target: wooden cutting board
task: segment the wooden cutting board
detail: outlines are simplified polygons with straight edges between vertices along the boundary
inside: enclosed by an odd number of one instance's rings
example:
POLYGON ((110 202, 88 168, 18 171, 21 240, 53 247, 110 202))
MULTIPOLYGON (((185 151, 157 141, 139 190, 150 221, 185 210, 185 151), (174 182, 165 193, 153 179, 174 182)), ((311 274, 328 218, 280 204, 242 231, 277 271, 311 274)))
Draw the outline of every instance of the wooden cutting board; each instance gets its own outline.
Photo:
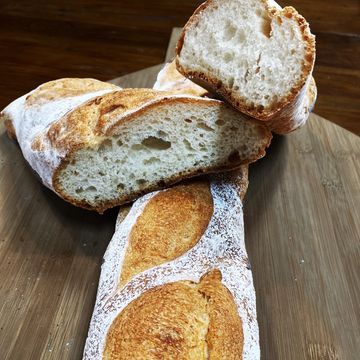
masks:
MULTIPOLYGON (((306 127, 285 137, 275 137, 266 157, 250 167, 250 185, 245 204, 246 243, 252 265, 257 297, 258 320, 260 329, 262 359, 359 360, 360 354, 360 138, 316 115, 312 115, 306 127)), ((102 257, 114 230, 117 209, 111 210, 102 216, 72 207, 42 186, 26 164, 16 143, 8 139, 1 123, 0 128, 0 359, 80 359, 95 299, 102 257)), ((136 87, 151 87, 161 64, 114 80, 119 85, 136 87)), ((167 58, 171 58, 178 30, 174 30, 167 58)))

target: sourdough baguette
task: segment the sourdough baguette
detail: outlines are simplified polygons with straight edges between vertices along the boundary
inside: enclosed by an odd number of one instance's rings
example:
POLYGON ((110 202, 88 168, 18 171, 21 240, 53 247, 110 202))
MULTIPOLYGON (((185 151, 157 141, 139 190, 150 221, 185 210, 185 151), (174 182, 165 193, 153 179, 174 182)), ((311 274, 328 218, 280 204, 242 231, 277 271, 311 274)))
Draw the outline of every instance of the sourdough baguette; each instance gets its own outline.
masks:
POLYGON ((11 136, 16 136, 25 158, 41 178, 45 185, 56 192, 59 196, 77 206, 102 212, 108 208, 128 202, 144 193, 154 190, 198 174, 233 169, 262 157, 271 139, 271 134, 264 126, 248 119, 227 106, 222 101, 147 89, 121 89, 109 84, 87 79, 83 84, 82 79, 62 79, 43 85, 9 105, 2 113, 11 136))
POLYGON ((316 97, 316 87, 311 75, 315 59, 315 37, 311 34, 309 26, 305 19, 292 7, 281 8, 275 1, 257 0, 208 0, 197 9, 185 26, 177 46, 176 66, 180 73, 212 92, 215 92, 240 111, 260 120, 271 121, 270 125, 276 132, 281 134, 289 132, 301 126, 305 123, 316 97))
POLYGON ((260 359, 255 294, 244 242, 242 205, 241 199, 247 187, 247 168, 243 167, 237 172, 211 176, 210 180, 204 179, 188 181, 170 189, 148 194, 136 201, 127 216, 123 218, 120 212, 115 232, 104 257, 95 306, 83 355, 83 359, 197 359, 260 359))
MULTIPOLYGON (((301 105, 294 103, 294 110, 297 109, 301 115, 297 116, 287 116, 288 112, 281 112, 273 118, 263 123, 274 133, 284 135, 293 131, 303 126, 308 118, 307 114, 309 114, 313 109, 316 101, 317 93, 317 89, 315 81, 313 77, 311 77, 309 85, 306 90, 306 95, 302 101, 301 105)), ((216 93, 211 93, 206 90, 185 77, 176 70, 175 60, 170 63, 165 64, 164 68, 158 74, 156 82, 153 88, 160 90, 175 91, 178 93, 210 97, 216 97, 216 93)))

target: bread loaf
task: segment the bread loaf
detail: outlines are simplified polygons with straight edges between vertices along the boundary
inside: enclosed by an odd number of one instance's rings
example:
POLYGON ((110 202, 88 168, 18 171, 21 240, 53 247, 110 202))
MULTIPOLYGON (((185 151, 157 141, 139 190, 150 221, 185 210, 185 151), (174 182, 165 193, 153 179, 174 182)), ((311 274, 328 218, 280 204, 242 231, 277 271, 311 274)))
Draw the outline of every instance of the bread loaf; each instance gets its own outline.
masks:
POLYGON ((285 133, 295 129, 305 123, 316 97, 316 87, 311 75, 315 58, 315 37, 311 34, 309 26, 305 19, 292 7, 282 8, 272 0, 208 0, 197 9, 185 26, 177 46, 176 66, 180 73, 212 92, 216 93, 240 111, 260 120, 269 121, 273 130, 279 133, 285 133))
POLYGON ((208 179, 191 180, 166 190, 149 194, 136 201, 128 214, 123 218, 120 212, 114 235, 104 256, 96 302, 84 351, 84 359, 209 359, 260 359, 256 313, 256 304, 251 272, 244 242, 242 199, 247 187, 247 167, 242 167, 239 171, 222 175, 213 175, 208 179))
MULTIPOLYGON (((294 109, 297 108, 298 112, 307 116, 287 116, 288 112, 279 112, 275 117, 263 123, 272 131, 277 134, 284 135, 297 129, 304 125, 308 117, 306 114, 308 114, 313 110, 317 96, 317 90, 315 81, 313 77, 311 77, 310 83, 306 91, 306 95, 302 101, 302 105, 299 106, 294 103, 294 109)), ((175 60, 170 63, 166 64, 160 72, 154 85, 154 89, 163 90, 172 90, 179 93, 199 96, 216 97, 216 93, 211 93, 204 89, 185 77, 176 70, 175 60)))
POLYGON ((56 192, 59 196, 77 206, 102 212, 108 208, 130 201, 144 193, 201 173, 233 169, 262 157, 271 140, 271 134, 265 127, 248 119, 225 105, 222 101, 147 89, 121 89, 112 85, 89 79, 63 79, 45 84, 10 104, 2 113, 11 136, 16 136, 27 161, 40 176, 45 185, 56 192))

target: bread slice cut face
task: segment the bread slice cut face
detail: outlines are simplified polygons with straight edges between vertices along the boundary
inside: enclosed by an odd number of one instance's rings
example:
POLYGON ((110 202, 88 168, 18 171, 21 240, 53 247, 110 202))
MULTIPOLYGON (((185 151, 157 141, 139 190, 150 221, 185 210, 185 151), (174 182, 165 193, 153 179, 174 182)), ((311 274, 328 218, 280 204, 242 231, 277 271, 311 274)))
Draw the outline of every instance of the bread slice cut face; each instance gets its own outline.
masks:
POLYGON ((260 124, 243 116, 220 101, 147 89, 119 89, 107 88, 100 93, 95 91, 93 99, 88 93, 85 102, 79 104, 79 100, 73 98, 39 99, 31 103, 27 102, 34 98, 34 94, 21 98, 3 111, 8 127, 17 137, 26 159, 40 176, 44 184, 56 192, 59 196, 75 205, 100 212, 112 207, 128 202, 147 192, 161 188, 186 178, 202 173, 233 169, 262 157, 271 139, 271 134, 267 128, 260 124), (62 108, 69 110, 57 119, 56 116, 62 113, 62 108), (72 103, 77 104, 74 108, 70 109, 72 103), (32 128, 31 124, 36 124, 36 130, 32 128))
MULTIPOLYGON (((212 91, 216 92, 239 110, 260 120, 269 120, 286 107, 296 104, 299 110, 306 95, 306 89, 310 84, 315 55, 315 40, 305 19, 292 7, 281 8, 274 1, 258 0, 209 0, 198 8, 185 26, 177 47, 177 68, 185 76, 212 91)), ((296 109, 292 107, 287 115, 291 117, 296 109)))

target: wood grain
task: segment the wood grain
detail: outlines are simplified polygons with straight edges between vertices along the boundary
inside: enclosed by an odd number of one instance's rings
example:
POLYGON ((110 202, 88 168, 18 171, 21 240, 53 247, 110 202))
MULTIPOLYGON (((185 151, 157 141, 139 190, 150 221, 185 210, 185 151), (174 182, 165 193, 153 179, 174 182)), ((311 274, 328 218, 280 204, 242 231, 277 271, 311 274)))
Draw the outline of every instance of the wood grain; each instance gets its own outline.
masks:
MULTIPOLYGON (((155 0, 151 1, 133 0, 116 1, 112 0, 39 0, 35 1, 17 0, 1 0, 0 5, 0 108, 4 107, 11 101, 46 81, 62 77, 94 77, 104 81, 163 62, 171 28, 178 26, 182 26, 202 0, 155 0)), ((278 0, 282 6, 289 5, 294 6, 310 23, 317 40, 317 57, 315 71, 315 77, 319 90, 319 96, 316 107, 316 113, 360 135, 360 86, 360 2, 356 0, 278 0)))
MULTIPOLYGON (((360 138, 316 115, 312 115, 308 124, 304 128, 285 137, 276 137, 266 157, 250 168, 250 185, 245 204, 246 242, 252 265, 257 296, 258 318, 263 359, 357 360, 360 352, 360 314, 359 310, 360 288, 360 138)), ((17 144, 7 138, 0 123, 0 353, 2 359, 80 359, 94 303, 102 256, 114 230, 116 209, 101 216, 70 206, 41 185, 23 160, 17 144)), ((160 67, 155 67, 115 80, 123 86, 151 86, 160 67)))

